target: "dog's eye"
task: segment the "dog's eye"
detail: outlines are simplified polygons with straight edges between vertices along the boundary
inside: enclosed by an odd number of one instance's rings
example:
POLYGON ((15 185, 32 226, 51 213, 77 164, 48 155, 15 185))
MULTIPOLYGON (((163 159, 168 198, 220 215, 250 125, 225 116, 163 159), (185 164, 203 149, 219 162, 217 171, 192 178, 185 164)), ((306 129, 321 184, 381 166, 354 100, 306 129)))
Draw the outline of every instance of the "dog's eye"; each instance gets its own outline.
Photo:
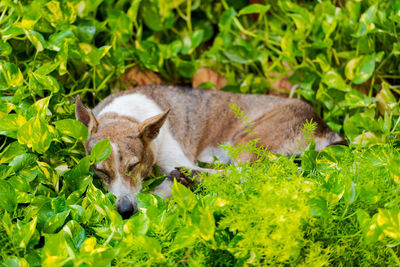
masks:
POLYGON ((95 174, 102 179, 107 183, 109 183, 110 179, 110 176, 106 173, 103 171, 98 170, 94 170, 95 174))
POLYGON ((132 173, 134 168, 140 163, 138 162, 133 164, 132 164, 128 166, 128 173, 132 173))

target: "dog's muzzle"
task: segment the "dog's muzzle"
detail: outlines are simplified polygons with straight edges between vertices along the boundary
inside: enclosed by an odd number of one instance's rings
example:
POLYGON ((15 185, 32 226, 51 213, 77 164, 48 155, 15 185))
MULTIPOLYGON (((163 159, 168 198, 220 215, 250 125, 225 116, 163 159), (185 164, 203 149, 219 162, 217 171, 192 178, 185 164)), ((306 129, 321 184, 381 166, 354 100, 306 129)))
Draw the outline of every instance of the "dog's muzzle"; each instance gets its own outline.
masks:
POLYGON ((132 215, 137 212, 137 208, 133 205, 127 196, 123 196, 123 197, 117 199, 117 203, 116 203, 118 211, 123 218, 123 219, 127 219, 128 218, 132 215))

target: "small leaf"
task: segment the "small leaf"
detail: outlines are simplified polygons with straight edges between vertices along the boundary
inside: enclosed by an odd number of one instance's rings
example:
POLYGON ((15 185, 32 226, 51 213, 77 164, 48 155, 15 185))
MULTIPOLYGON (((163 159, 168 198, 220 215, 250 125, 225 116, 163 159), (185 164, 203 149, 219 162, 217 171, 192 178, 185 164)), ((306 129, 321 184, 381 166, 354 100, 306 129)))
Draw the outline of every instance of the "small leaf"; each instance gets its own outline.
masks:
POLYGON ((103 140, 96 143, 91 152, 91 157, 95 162, 99 162, 102 161, 108 157, 111 153, 111 146, 108 137, 108 139, 103 140))
POLYGON ((175 200, 179 206, 186 210, 191 210, 197 202, 197 201, 194 194, 188 188, 174 180, 174 183, 172 187, 172 194, 175 200))
POLYGON ((390 210, 388 209, 379 209, 377 220, 379 226, 388 237, 395 239, 395 240, 400 241, 400 214, 399 210, 395 209, 390 210))
POLYGON ((81 122, 76 120, 70 119, 64 119, 66 120, 62 120, 54 122, 55 125, 57 130, 61 132, 62 134, 70 136, 80 141, 85 141, 88 137, 88 130, 86 126, 81 122))
POLYGON ((255 4, 251 4, 241 9, 238 14, 239 16, 249 14, 258 13, 262 14, 267 12, 270 8, 270 5, 255 4))

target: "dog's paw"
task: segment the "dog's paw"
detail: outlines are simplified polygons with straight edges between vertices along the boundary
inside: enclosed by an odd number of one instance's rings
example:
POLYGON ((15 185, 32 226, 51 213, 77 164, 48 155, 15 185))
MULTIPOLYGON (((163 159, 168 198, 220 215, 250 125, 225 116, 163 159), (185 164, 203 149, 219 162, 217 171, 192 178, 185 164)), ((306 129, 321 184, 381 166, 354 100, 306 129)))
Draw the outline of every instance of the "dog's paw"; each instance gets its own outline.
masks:
POLYGON ((187 187, 191 188, 195 185, 194 181, 195 177, 201 172, 194 170, 188 171, 184 171, 182 168, 176 167, 175 170, 171 171, 168 176, 168 178, 172 180, 175 179, 180 183, 186 186, 187 187))

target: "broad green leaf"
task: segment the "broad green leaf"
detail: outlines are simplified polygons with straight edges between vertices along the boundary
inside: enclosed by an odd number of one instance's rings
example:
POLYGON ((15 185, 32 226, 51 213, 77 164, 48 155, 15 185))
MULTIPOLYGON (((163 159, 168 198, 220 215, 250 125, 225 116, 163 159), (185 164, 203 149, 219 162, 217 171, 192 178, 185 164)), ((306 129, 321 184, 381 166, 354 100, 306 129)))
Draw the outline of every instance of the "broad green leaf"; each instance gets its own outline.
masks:
POLYGON ((82 58, 83 58, 84 62, 85 62, 93 67, 99 65, 101 61, 102 58, 107 54, 111 47, 112 46, 103 46, 99 48, 96 47, 90 44, 84 43, 80 43, 79 46, 82 58))
POLYGON ((237 14, 237 13, 234 8, 230 7, 230 8, 224 11, 219 20, 218 25, 220 31, 229 30, 233 21, 233 20, 237 14))
POLYGON ((173 196, 176 203, 182 208, 186 210, 190 210, 194 207, 197 202, 195 195, 191 192, 191 190, 174 180, 174 183, 172 187, 172 196, 173 196))
POLYGON ((30 266, 26 259, 22 258, 18 258, 14 256, 6 256, 3 262, 4 267, 5 266, 12 267, 28 267, 30 266))
POLYGON ((51 217, 47 219, 44 225, 43 232, 48 233, 55 233, 57 230, 58 229, 63 226, 66 219, 70 213, 70 210, 68 210, 58 213, 51 217))
POLYGON ((130 38, 132 38, 132 24, 129 18, 126 13, 118 10, 112 10, 108 15, 108 24, 110 28, 112 33, 116 36, 117 40, 121 42, 125 42, 129 41, 130 38))
POLYGON ((144 41, 140 42, 136 41, 135 44, 136 51, 134 52, 138 55, 141 62, 145 67, 154 71, 159 71, 159 69, 162 65, 162 60, 160 52, 159 54, 159 49, 157 44, 153 42, 149 41, 144 41))
POLYGON ((147 26, 154 31, 160 31, 171 28, 173 24, 174 20, 174 16, 173 12, 169 8, 166 1, 149 0, 141 2, 140 9, 140 13, 146 25, 147 26))
POLYGON ((45 237, 44 246, 42 250, 42 265, 50 267, 59 266, 63 266, 70 261, 70 253, 73 253, 73 249, 69 246, 62 231, 58 232, 60 233, 54 234, 48 234, 44 235, 45 237))
POLYGON ((50 113, 51 114, 49 110, 48 111, 49 100, 50 102, 50 97, 45 97, 47 98, 43 98, 37 101, 29 107, 26 117, 29 119, 36 116, 44 117, 50 113))
POLYGON ((249 14, 258 13, 262 14, 267 12, 270 8, 270 5, 255 4, 251 4, 241 9, 238 14, 239 16, 249 14))
POLYGON ((111 153, 111 146, 108 138, 97 143, 96 143, 91 152, 91 157, 95 162, 99 162, 105 160, 111 153))
POLYGON ((35 165, 36 165, 37 160, 37 156, 35 154, 29 153, 24 153, 22 154, 16 155, 11 161, 9 164, 10 167, 17 173, 21 170, 25 168, 29 168, 35 165))
POLYGON ((194 62, 188 61, 181 61, 181 60, 176 63, 177 69, 179 74, 186 78, 192 78, 192 77, 196 72, 197 70, 196 65, 194 62))
POLYGON ((49 148, 52 141, 53 135, 53 130, 48 124, 45 120, 38 116, 36 116, 23 125, 19 128, 17 136, 18 136, 18 140, 21 144, 25 144, 29 147, 33 149, 33 151, 40 153, 44 153, 49 148))
POLYGON ((181 53, 186 54, 192 54, 194 50, 198 47, 203 40, 204 32, 202 29, 186 34, 183 39, 183 44, 181 49, 181 53))
POLYGON ((149 228, 150 221, 148 217, 144 214, 143 213, 139 213, 139 214, 133 216, 124 224, 123 229, 123 230, 126 235, 132 235, 137 236, 146 234, 149 228))
POLYGON ((39 93, 44 90, 48 90, 53 93, 57 93, 60 89, 59 83, 58 82, 53 76, 47 75, 42 75, 38 73, 34 72, 33 73, 29 73, 29 83, 30 89, 38 93, 39 93))
POLYGON ((77 190, 82 194, 86 189, 89 184, 92 180, 92 176, 90 174, 89 176, 89 171, 90 165, 92 158, 91 156, 87 156, 83 158, 82 158, 76 166, 70 170, 64 173, 64 177, 67 182, 68 186, 72 191, 76 191, 77 190))
POLYGON ((11 54, 12 52, 12 48, 8 42, 4 41, 0 41, 0 56, 7 56, 11 54))
POLYGON ((26 124, 26 120, 23 116, 15 114, 9 114, 0 118, 0 134, 3 135, 16 139, 17 139, 17 133, 20 128, 21 127, 26 124))
POLYGON ((178 231, 176 235, 172 246, 172 250, 178 250, 183 248, 187 248, 193 245, 197 240, 199 236, 199 233, 198 228, 193 226, 194 225, 190 225, 183 227, 178 231))
POLYGON ((55 51, 60 51, 65 43, 75 43, 75 37, 74 33, 70 30, 63 30, 65 31, 58 32, 51 35, 50 34, 49 40, 47 44, 47 48, 52 50, 55 51))
POLYGON ((44 51, 43 50, 47 47, 46 42, 42 34, 38 32, 31 30, 25 30, 25 34, 26 34, 29 40, 35 47, 37 51, 38 52, 44 51))
POLYGON ((62 230, 64 233, 65 240, 69 243, 69 246, 75 248, 73 249, 79 250, 81 247, 86 238, 85 231, 79 223, 75 221, 69 221, 63 228, 62 230))
POLYGON ((0 186, 0 207, 11 213, 15 211, 17 207, 17 195, 14 189, 9 182, 5 181, 1 181, 0 186))
POLYGON ((333 70, 331 70, 323 74, 322 81, 324 83, 328 86, 342 91, 350 91, 350 86, 348 86, 340 75, 335 71, 333 70))
POLYGON ((55 125, 57 130, 63 134, 70 136, 80 141, 85 141, 88 137, 88 130, 86 126, 82 123, 79 121, 72 119, 64 119, 66 120, 62 120, 54 122, 55 125))
MULTIPOLYGON (((8 87, 18 86, 22 86, 24 78, 18 66, 12 63, 8 63, 2 62, 0 60, 0 82, 2 77, 8 87)), ((1 82, 0 85, 0 89, 2 89, 1 86, 1 82)), ((3 89, 7 89, 9 88, 5 88, 3 89)))
POLYGON ((379 226, 387 236, 398 241, 400 240, 400 211, 397 209, 379 209, 377 220, 379 226))
POLYGON ((8 163, 12 161, 14 158, 26 152, 27 150, 26 146, 24 146, 15 141, 8 145, 0 154, 0 164, 4 163, 8 163))
POLYGON ((213 214, 209 206, 203 207, 202 207, 198 203, 194 209, 192 217, 193 224, 197 225, 199 231, 200 237, 207 241, 212 240, 214 235, 215 229, 215 222, 213 214))
POLYGON ((363 83, 369 79, 372 75, 375 69, 375 56, 373 55, 367 55, 362 57, 362 59, 358 62, 357 67, 354 73, 354 77, 353 82, 355 84, 359 84, 363 83))
POLYGON ((389 88, 389 84, 385 82, 383 82, 381 86, 381 90, 379 92, 376 96, 379 112, 383 115, 384 115, 386 111, 387 113, 396 115, 400 115, 400 112, 398 104, 396 99, 389 88))
POLYGON ((34 233, 36 229, 37 219, 37 217, 34 217, 33 220, 28 223, 23 223, 20 221, 17 222, 16 227, 14 230, 13 241, 15 245, 21 248, 26 248, 34 233))

